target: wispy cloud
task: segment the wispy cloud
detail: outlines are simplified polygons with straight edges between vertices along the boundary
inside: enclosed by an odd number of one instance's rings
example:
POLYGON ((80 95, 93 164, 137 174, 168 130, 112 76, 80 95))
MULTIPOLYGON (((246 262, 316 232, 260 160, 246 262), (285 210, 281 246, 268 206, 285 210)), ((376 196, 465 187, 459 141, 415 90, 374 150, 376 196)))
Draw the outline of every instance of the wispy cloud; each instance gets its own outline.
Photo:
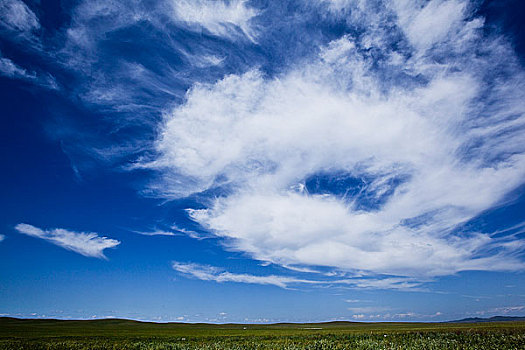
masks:
MULTIPOLYGON (((405 1, 398 1, 381 8, 365 2, 339 2, 342 7, 353 6, 347 22, 363 30, 363 34, 346 35, 320 47, 315 56, 277 76, 269 77, 257 69, 227 76, 213 84, 197 84, 188 92, 185 102, 166 114, 156 143, 157 159, 140 165, 160 171, 165 181, 153 185, 159 196, 182 197, 227 185, 230 192, 211 201, 206 209, 187 210, 192 219, 225 241, 228 248, 247 253, 255 259, 285 266, 321 266, 362 273, 370 276, 383 274, 424 279, 469 270, 514 271, 523 269, 525 265, 519 255, 525 244, 519 237, 497 238, 489 233, 464 229, 462 225, 501 202, 507 194, 522 184, 525 173, 525 148, 522 141, 525 122, 525 75, 510 46, 501 38, 483 36, 483 20, 472 16, 465 1, 431 1, 424 8, 405 1), (495 79, 498 71, 505 72, 505 78, 495 79), (426 31, 428 23, 439 28, 426 31), (315 188, 316 183, 325 184, 324 188, 315 188)), ((382 282, 372 281, 368 285, 380 287, 382 282)))
POLYGON ((368 306, 364 307, 352 307, 348 308, 348 310, 356 314, 376 313, 390 310, 392 309, 388 307, 372 306, 368 306))
POLYGON ((324 280, 306 279, 280 275, 263 275, 241 274, 233 273, 221 268, 213 266, 194 263, 186 263, 174 261, 172 264, 172 268, 183 275, 194 278, 207 281, 214 281, 219 283, 228 282, 267 285, 272 285, 284 288, 301 285, 325 285, 342 286, 354 289, 382 289, 405 290, 417 291, 421 283, 407 278, 373 278, 367 279, 363 278, 347 279, 330 279, 324 280))
POLYGON ((134 232, 142 235, 149 236, 177 236, 179 235, 175 233, 170 231, 156 230, 154 231, 132 231, 134 232))
POLYGON ((449 40, 456 38, 462 38, 460 32, 465 29, 469 30, 469 26, 482 24, 480 20, 476 19, 468 23, 464 20, 468 15, 467 11, 468 1, 460 0, 445 1, 441 0, 433 0, 428 2, 421 8, 416 7, 411 1, 402 0, 392 1, 392 5, 396 11, 401 28, 408 38, 410 43, 416 47, 420 52, 433 46, 445 42, 445 45, 449 45, 449 40))
POLYGON ((71 25, 66 31, 64 46, 58 56, 66 67, 85 77, 86 83, 79 86, 80 97, 86 102, 95 106, 104 107, 116 112, 147 112, 150 118, 152 113, 160 113, 165 106, 182 96, 192 82, 188 80, 195 69, 201 78, 205 76, 203 68, 219 65, 225 60, 224 50, 213 39, 206 39, 186 41, 174 34, 181 30, 206 30, 215 35, 224 36, 232 39, 255 35, 248 22, 257 12, 247 6, 245 0, 224 1, 188 0, 176 1, 170 0, 145 3, 141 1, 133 2, 114 0, 110 1, 90 0, 83 0, 73 9, 71 25), (127 42, 138 50, 147 49, 150 53, 146 59, 137 56, 135 51, 121 54, 118 60, 102 63, 99 58, 113 55, 103 44, 111 32, 119 42, 122 29, 136 28, 141 31, 143 40, 137 42, 135 37, 126 38, 127 42), (148 28, 144 28, 143 23, 148 23, 148 28))
POLYGON ((351 288, 358 289, 376 289, 406 291, 424 291, 423 284, 427 282, 431 282, 431 280, 427 280, 405 277, 388 277, 386 278, 359 278, 336 280, 329 282, 338 285, 347 285, 351 288))
POLYGON ((247 36, 251 40, 255 40, 256 32, 250 24, 250 20, 257 15, 257 11, 253 8, 249 7, 246 0, 231 0, 227 1, 221 0, 172 0, 175 20, 184 22, 191 26, 196 26, 200 29, 204 28, 215 35, 231 38, 239 37, 239 34, 247 36))
POLYGON ((344 302, 351 303, 357 303, 370 302, 370 300, 366 300, 354 299, 347 299, 343 301, 346 301, 344 302))
POLYGON ((174 262, 172 264, 173 269, 182 274, 202 280, 220 282, 218 283, 231 282, 266 285, 274 285, 282 288, 286 288, 291 284, 304 283, 311 284, 317 282, 289 277, 273 275, 264 276, 260 276, 248 274, 235 274, 213 266, 190 263, 174 262))
POLYGON ((42 87, 50 89, 55 90, 59 88, 53 76, 49 74, 45 74, 39 75, 35 72, 26 70, 18 65, 10 59, 6 57, 3 57, 0 51, 0 75, 13 79, 17 79, 26 81, 34 83, 42 87))
POLYGON ((246 44, 246 33, 253 34, 247 17, 252 11, 243 1, 161 1, 84 0, 76 2, 70 13, 71 19, 64 27, 61 43, 54 43, 45 53, 48 59, 75 78, 75 84, 63 83, 71 88, 63 92, 87 109, 106 115, 99 122, 112 131, 110 137, 89 129, 77 130, 65 123, 58 132, 65 141, 63 147, 79 172, 94 161, 113 164, 147 152, 151 149, 152 136, 165 108, 182 99, 186 90, 197 80, 215 79, 223 75, 222 71, 228 61, 233 61, 236 68, 240 69, 247 64, 236 57, 244 54, 225 49, 222 45, 226 35, 231 46, 238 42, 246 44), (123 45, 129 48, 122 51, 115 57, 115 48, 123 45), (199 35, 203 31, 213 35, 199 35), (187 9, 181 12, 176 10, 187 9))
POLYGON ((10 58, 0 57, 0 74, 7 77, 12 78, 16 78, 27 79, 31 80, 36 78, 36 75, 33 73, 29 73, 24 69, 15 64, 10 58))
POLYGON ((1 242, 5 239, 5 235, 0 234, 0 242, 1 242))
POLYGON ((393 313, 395 312, 388 312, 384 313, 385 309, 381 310, 379 307, 377 311, 370 310, 370 313, 366 310, 362 313, 357 313, 351 316, 356 320, 362 320, 377 321, 408 320, 406 319, 415 320, 428 321, 436 318, 437 317, 442 317, 442 313, 438 311, 438 312, 431 314, 422 314, 410 311, 393 313))
POLYGON ((181 228, 176 225, 172 225, 169 230, 156 229, 147 231, 138 231, 134 230, 133 232, 143 235, 148 236, 186 236, 195 239, 200 240, 210 238, 197 232, 183 228, 181 228))
POLYGON ((27 33, 40 28, 40 24, 38 19, 34 12, 22 1, 18 0, 3 0, 0 4, 0 26, 12 31, 23 33, 27 33))
POLYGON ((518 312, 521 312, 525 310, 525 305, 519 305, 517 306, 510 306, 500 307, 493 309, 493 313, 494 312, 500 313, 499 312, 506 314, 518 312))
POLYGON ((502 306, 476 312, 476 314, 481 315, 500 315, 502 314, 507 315, 520 314, 524 312, 525 310, 525 305, 514 305, 510 306, 502 306))
POLYGON ((63 229, 58 229, 44 230, 28 224, 21 223, 15 226, 16 230, 21 233, 46 240, 54 244, 88 257, 102 258, 106 259, 103 251, 108 248, 113 248, 121 243, 117 240, 105 237, 101 237, 96 233, 92 233, 76 232, 63 229))

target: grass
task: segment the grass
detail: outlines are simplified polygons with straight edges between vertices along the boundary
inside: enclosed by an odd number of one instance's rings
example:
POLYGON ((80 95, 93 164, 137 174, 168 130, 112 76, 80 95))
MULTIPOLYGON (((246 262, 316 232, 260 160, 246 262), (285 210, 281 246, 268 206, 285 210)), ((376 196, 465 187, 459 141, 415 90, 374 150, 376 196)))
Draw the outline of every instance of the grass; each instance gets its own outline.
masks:
POLYGON ((148 323, 124 320, 63 321, 55 320, 25 320, 2 318, 0 322, 0 349, 76 349, 80 350, 89 349, 183 349, 187 350, 202 349, 358 349, 525 349, 525 322, 512 322, 461 324, 439 323, 364 323, 338 322, 311 324, 246 325, 232 324, 219 325, 171 323, 167 324, 148 323))

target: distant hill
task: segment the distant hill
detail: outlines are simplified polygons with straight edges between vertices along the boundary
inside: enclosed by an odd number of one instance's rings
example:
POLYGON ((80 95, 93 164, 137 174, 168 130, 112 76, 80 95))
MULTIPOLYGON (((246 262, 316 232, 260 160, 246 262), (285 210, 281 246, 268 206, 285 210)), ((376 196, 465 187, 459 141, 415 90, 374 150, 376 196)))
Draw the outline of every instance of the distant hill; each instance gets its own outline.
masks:
POLYGON ((447 323, 473 323, 492 322, 496 322, 517 321, 525 321, 525 317, 505 316, 492 316, 494 317, 486 318, 481 318, 477 317, 471 318, 466 318, 458 320, 450 321, 445 322, 447 323))
POLYGON ((230 328, 233 329, 243 329, 245 326, 270 329, 277 328, 319 329, 326 328, 339 328, 367 326, 403 325, 431 324, 448 323, 475 323, 525 321, 525 317, 511 316, 496 316, 488 318, 482 318, 476 317, 457 320, 438 322, 367 322, 345 321, 332 321, 312 323, 291 323, 289 322, 262 324, 222 323, 224 324, 204 323, 164 322, 141 321, 129 319, 110 318, 104 319, 71 320, 55 319, 35 319, 4 317, 0 317, 0 326, 32 324, 37 325, 59 325, 105 327, 134 326, 170 328, 174 327, 179 328, 185 328, 206 327, 222 329, 230 328), (306 327, 317 327, 315 328, 304 328, 306 327))

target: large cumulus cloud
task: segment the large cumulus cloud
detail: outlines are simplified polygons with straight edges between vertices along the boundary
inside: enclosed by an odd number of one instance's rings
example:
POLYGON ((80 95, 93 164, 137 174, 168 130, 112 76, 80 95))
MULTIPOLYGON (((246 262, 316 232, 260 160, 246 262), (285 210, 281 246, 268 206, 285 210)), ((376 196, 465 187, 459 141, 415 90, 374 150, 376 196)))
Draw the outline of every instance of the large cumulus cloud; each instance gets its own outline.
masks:
POLYGON ((224 188, 223 194, 209 201, 205 209, 188 211, 191 218, 224 240, 228 248, 244 252, 257 259, 283 265, 323 266, 366 274, 386 274, 419 277, 444 275, 466 270, 516 270, 524 267, 518 255, 524 243, 516 237, 497 238, 489 233, 462 230, 462 224, 500 203, 508 193, 522 184, 525 173, 524 124, 524 75, 509 45, 500 37, 488 36, 482 31, 483 19, 475 17, 472 5, 465 1, 434 1, 427 2, 399 1, 383 5, 356 1, 320 2, 327 16, 343 17, 356 30, 320 47, 316 53, 278 75, 270 77, 256 67, 241 74, 229 75, 213 84, 195 84, 187 93, 185 102, 166 114, 156 144, 156 158, 140 165, 160 171, 163 179, 150 188, 168 198, 178 198, 216 188, 224 188), (312 183, 316 181, 327 186, 313 190, 312 183))

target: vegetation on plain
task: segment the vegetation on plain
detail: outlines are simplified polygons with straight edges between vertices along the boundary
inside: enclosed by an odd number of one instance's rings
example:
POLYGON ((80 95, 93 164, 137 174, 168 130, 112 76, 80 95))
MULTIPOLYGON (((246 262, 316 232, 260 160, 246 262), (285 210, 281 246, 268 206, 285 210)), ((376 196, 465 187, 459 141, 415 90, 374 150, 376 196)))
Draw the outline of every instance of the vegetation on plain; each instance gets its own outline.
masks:
POLYGON ((473 323, 365 323, 337 322, 310 324, 289 324, 255 325, 229 324, 222 325, 170 323, 148 323, 125 320, 70 321, 48 320, 22 320, 5 318, 0 320, 0 350, 9 349, 39 349, 54 350, 71 349, 82 350, 131 349, 144 350, 245 349, 269 350, 330 349, 498 349, 525 349, 525 322, 473 323))

